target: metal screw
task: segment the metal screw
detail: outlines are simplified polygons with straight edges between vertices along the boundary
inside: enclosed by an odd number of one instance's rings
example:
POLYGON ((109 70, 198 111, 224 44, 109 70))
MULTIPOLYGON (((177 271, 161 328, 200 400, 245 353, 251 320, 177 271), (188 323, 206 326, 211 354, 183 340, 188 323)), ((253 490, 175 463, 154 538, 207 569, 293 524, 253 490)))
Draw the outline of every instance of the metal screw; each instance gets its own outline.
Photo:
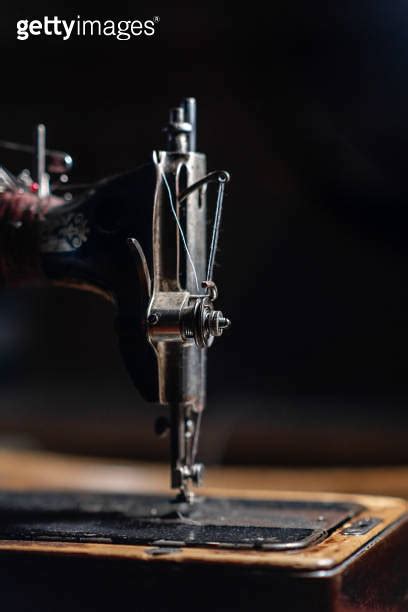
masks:
POLYGON ((192 437, 193 436, 195 427, 194 426, 194 422, 190 419, 189 418, 186 422, 185 427, 185 438, 188 439, 192 437))
POLYGON ((202 486, 201 485, 203 481, 205 469, 204 465, 201 463, 197 463, 193 465, 192 472, 192 479, 194 483, 198 486, 202 486))
POLYGON ((223 315, 222 311, 213 311, 209 316, 208 322, 209 326, 210 333, 214 336, 221 336, 224 330, 228 329, 231 325, 231 321, 223 315))

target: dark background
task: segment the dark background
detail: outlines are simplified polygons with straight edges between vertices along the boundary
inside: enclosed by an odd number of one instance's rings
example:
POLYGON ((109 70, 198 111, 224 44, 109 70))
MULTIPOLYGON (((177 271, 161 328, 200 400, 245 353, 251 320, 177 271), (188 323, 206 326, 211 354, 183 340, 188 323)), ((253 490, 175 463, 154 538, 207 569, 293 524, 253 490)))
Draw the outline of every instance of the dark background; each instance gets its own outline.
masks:
MULTIPOLYGON (((199 149, 207 153, 210 168, 227 168, 233 176, 227 195, 216 277, 223 309, 233 320, 233 329, 210 351, 209 402, 203 434, 203 456, 210 461, 294 463, 379 463, 408 461, 407 432, 408 377, 407 204, 408 86, 408 9, 404 1, 332 2, 253 2, 238 8, 231 3, 146 2, 117 4, 108 12, 86 9, 68 11, 54 2, 2 6, 0 24, 1 71, 0 138, 28 142, 36 122, 46 122, 49 146, 69 151, 75 159, 73 181, 93 180, 138 166, 163 140, 161 129, 167 118, 167 110, 186 95, 197 97, 199 105, 199 149), (79 14, 84 18, 160 18, 155 37, 118 42, 115 38, 15 40, 17 19, 58 15, 67 20, 79 14)), ((111 307, 94 296, 58 289, 3 294, 0 304, 1 403, 0 418, 3 442, 82 452, 156 458, 165 456, 167 442, 153 440, 152 423, 159 410, 143 403, 129 381, 117 351, 111 307)), ((2 160, 13 172, 30 163, 3 154, 2 160)))

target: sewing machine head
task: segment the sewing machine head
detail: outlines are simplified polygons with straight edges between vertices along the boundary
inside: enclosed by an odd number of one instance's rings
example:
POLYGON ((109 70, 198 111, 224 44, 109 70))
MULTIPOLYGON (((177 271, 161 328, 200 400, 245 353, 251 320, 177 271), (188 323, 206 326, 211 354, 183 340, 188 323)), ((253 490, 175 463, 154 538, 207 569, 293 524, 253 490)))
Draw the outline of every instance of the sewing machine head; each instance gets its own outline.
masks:
MULTIPOLYGON (((67 172, 73 162, 67 153, 46 150, 44 125, 37 128, 35 180, 26 172, 16 178, 4 169, 0 174, 3 209, 0 218, 9 243, 21 244, 17 251, 27 249, 27 239, 21 240, 21 227, 29 223, 35 238, 35 248, 29 257, 36 263, 22 275, 14 257, 8 280, 35 278, 100 293, 116 305, 116 326, 121 352, 132 380, 146 399, 170 406, 170 417, 157 420, 156 430, 159 435, 169 429, 171 444, 171 485, 179 490, 179 499, 190 502, 193 497, 188 484, 200 484, 204 467, 196 461, 201 416, 205 405, 206 349, 231 324, 214 305, 217 295, 213 271, 221 218, 224 187, 230 178, 226 171, 206 173, 206 156, 196 152, 196 105, 194 99, 188 98, 170 112, 170 120, 165 129, 167 136, 167 150, 153 152, 150 161, 133 172, 105 180, 72 196, 75 187, 67 187, 67 172), (207 185, 214 181, 218 188, 209 252, 207 258, 207 185), (55 173, 58 179, 50 188, 50 172, 55 173)), ((31 151, 30 147, 3 142, 3 147, 31 151)))

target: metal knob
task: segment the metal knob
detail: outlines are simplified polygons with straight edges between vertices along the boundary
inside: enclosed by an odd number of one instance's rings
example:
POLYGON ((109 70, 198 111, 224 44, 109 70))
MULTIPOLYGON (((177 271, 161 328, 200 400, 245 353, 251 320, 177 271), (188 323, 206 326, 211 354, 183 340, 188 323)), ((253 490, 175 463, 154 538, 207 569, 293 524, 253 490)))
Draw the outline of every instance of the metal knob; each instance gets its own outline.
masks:
POLYGON ((212 336, 218 337, 222 335, 223 331, 231 327, 231 322, 228 318, 224 317, 223 313, 220 311, 213 311, 207 315, 207 322, 209 330, 212 336))
POLYGON ((169 123, 164 129, 167 133, 167 147, 168 151, 173 151, 181 153, 186 153, 188 150, 188 143, 189 145, 188 135, 192 130, 192 126, 189 122, 185 121, 185 111, 183 107, 177 107, 170 110, 169 123))

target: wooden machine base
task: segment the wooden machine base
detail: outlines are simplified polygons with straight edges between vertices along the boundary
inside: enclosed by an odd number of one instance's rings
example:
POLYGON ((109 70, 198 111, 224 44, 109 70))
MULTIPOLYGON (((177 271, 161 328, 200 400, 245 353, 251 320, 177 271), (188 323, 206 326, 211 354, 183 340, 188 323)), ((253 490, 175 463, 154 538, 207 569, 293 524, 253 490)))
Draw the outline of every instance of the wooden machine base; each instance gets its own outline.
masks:
MULTIPOLYGON (((216 610, 331 611, 342 612, 383 610, 389 612, 408 610, 408 527, 406 502, 393 498, 335 494, 243 492, 228 492, 229 498, 283 501, 351 505, 355 510, 354 516, 344 521, 327 534, 302 547, 286 550, 236 547, 218 542, 203 545, 166 541, 138 544, 119 544, 92 540, 93 534, 88 534, 89 541, 47 541, 41 539, 5 540, 0 541, 0 579, 1 597, 5 610, 106 610, 121 607, 136 610, 216 610)), ((8 520, 0 522, 0 536, 11 529, 8 520)), ((220 492, 205 491, 205 495, 220 496, 220 492)))

